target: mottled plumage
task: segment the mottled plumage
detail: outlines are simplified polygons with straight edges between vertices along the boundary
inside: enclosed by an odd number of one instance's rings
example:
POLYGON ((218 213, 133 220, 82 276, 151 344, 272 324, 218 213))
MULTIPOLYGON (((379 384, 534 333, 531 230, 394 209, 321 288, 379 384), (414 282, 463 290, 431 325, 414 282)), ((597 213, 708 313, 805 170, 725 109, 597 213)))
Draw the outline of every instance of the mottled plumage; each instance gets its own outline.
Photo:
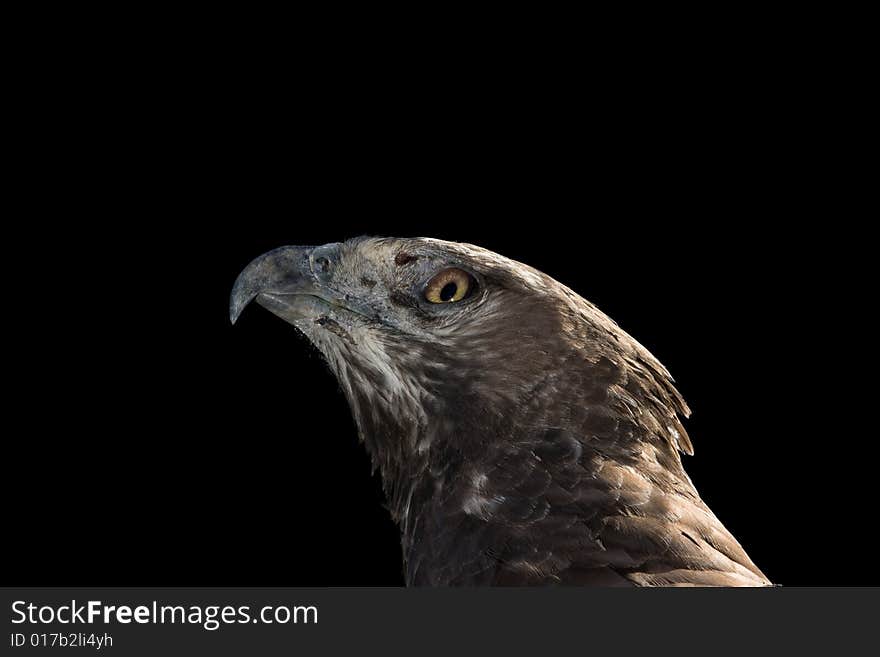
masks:
POLYGON ((381 474, 392 514, 401 531, 406 581, 409 585, 765 585, 769 583, 736 541, 701 500, 681 464, 679 452, 692 453, 691 443, 680 419, 690 412, 662 364, 591 303, 541 272, 475 246, 424 239, 360 238, 316 248, 284 247, 258 258, 241 274, 231 297, 233 321, 252 298, 300 329, 326 357, 349 402, 362 439, 381 474), (428 303, 424 286, 437 272, 459 267, 473 278, 469 297, 453 303, 428 303))

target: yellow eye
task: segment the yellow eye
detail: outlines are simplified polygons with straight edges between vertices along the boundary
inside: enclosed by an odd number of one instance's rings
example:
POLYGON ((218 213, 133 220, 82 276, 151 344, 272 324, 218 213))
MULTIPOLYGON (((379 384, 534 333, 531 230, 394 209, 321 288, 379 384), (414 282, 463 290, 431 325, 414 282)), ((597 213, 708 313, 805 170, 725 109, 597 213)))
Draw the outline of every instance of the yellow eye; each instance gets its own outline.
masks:
POLYGON ((467 272, 457 268, 449 268, 440 272, 430 279, 426 285, 424 293, 426 300, 432 303, 450 303, 459 301, 467 297, 475 286, 473 279, 467 272))

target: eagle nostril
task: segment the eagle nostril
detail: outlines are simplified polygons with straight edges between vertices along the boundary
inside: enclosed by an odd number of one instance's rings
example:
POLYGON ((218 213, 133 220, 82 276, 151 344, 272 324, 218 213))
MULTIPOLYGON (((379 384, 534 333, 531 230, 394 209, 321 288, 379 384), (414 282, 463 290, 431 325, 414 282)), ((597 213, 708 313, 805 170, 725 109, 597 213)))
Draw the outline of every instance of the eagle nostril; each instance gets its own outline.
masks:
POLYGON ((340 257, 340 244, 336 243, 332 244, 327 244, 313 248, 309 256, 310 266, 312 273, 322 278, 332 275, 333 270, 337 267, 340 257))
POLYGON ((315 259, 315 263, 317 267, 321 272, 325 273, 329 271, 331 263, 327 257, 322 256, 315 259))

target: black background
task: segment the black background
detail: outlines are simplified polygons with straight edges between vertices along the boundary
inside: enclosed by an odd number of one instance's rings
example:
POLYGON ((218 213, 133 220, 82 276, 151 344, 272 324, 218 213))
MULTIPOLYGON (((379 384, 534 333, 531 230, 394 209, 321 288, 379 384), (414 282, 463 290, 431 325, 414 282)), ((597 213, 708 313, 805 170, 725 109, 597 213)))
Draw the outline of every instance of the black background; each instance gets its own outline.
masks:
POLYGON ((865 532, 874 517, 869 492, 876 449, 861 386, 847 370, 872 355, 862 314, 870 296, 850 297, 860 280, 860 235, 843 224, 854 213, 849 176, 813 112, 805 80, 738 57, 696 58, 669 46, 664 59, 619 53, 597 62, 557 55, 408 62, 403 53, 383 52, 366 61, 324 53, 310 60, 269 42, 246 57, 213 51, 167 61, 152 54, 111 64, 103 51, 76 65, 55 58, 42 68, 52 103, 33 102, 16 178, 20 185, 15 227, 5 242, 10 319, 7 361, 9 423, 3 467, 6 583, 20 585, 400 585, 402 581, 398 536, 336 383, 316 352, 289 326, 259 308, 248 309, 234 328, 228 321, 228 296, 233 280, 250 259, 281 244, 322 244, 362 234, 435 237, 476 243, 543 270, 597 304, 668 366, 694 413, 686 424, 697 452, 684 463, 702 496, 772 580, 786 585, 877 584, 877 575, 863 568, 865 532))

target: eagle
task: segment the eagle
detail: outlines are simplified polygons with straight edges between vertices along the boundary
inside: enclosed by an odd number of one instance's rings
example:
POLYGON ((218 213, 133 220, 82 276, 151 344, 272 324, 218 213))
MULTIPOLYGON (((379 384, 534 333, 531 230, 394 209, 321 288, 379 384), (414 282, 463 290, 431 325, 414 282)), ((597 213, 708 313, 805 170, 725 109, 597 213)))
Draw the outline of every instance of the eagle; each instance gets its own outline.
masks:
POLYGON ((578 586, 765 586, 771 583, 702 500, 682 466, 680 453, 694 453, 682 420, 691 412, 662 364, 597 307, 543 272, 475 245, 424 238, 361 237, 316 247, 283 246, 257 257, 239 275, 231 292, 230 317, 233 324, 252 300, 294 326, 322 353, 349 403, 359 435, 381 477, 390 512, 400 531, 407 586, 573 585, 578 586))

